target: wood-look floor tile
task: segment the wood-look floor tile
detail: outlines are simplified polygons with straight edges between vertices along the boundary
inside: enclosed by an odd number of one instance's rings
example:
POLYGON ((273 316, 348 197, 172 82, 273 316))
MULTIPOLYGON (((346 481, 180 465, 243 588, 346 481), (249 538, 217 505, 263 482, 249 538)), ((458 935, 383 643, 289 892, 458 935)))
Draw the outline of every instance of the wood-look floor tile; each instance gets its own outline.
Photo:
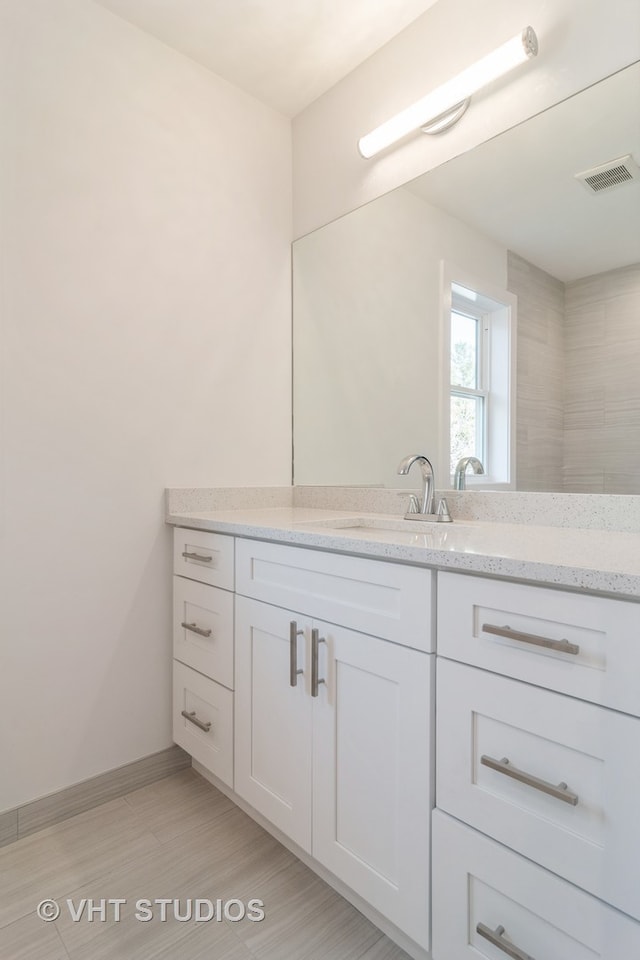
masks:
POLYGON ((246 944, 258 960, 346 960, 356 960, 381 937, 381 931, 303 864, 297 861, 290 868, 277 874, 270 883, 262 886, 262 897, 264 901, 265 919, 258 923, 237 924, 235 932, 246 944))
POLYGON ((68 955, 55 928, 55 923, 45 922, 39 919, 34 912, 0 929, 0 957, 4 960, 68 960, 68 955))
POLYGON ((164 922, 157 919, 147 922, 136 919, 134 913, 124 915, 119 923, 111 922, 100 925, 94 937, 88 942, 78 943, 67 951, 71 960, 178 960, 254 960, 248 948, 236 937, 224 921, 215 921, 196 923, 192 921, 180 922, 171 917, 164 922))
MULTIPOLYGON (((180 952, 164 950, 153 954, 153 960, 184 960, 255 960, 254 956, 244 944, 224 924, 209 923, 200 925, 189 931, 187 937, 179 942, 180 952)), ((121 954, 115 954, 112 960, 120 960, 121 954)), ((90 958, 81 957, 76 960, 90 960, 90 958)), ((131 955, 127 953, 127 960, 131 955)))
POLYGON ((374 945, 381 937, 381 932, 362 915, 344 900, 326 896, 321 898, 312 898, 313 907, 312 911, 297 910, 279 918, 279 922, 268 915, 260 925, 262 931, 245 941, 257 960, 358 960, 366 949, 374 945))
POLYGON ((122 798, 86 812, 0 849, 0 927, 32 912, 43 898, 59 899, 69 892, 114 868, 118 864, 129 862, 160 846, 159 842, 135 814, 122 798))
MULTIPOLYGON (((244 876, 244 871, 252 869, 257 882, 264 875, 269 876, 293 859, 276 841, 235 807, 212 822, 159 846, 150 853, 79 887, 70 895, 76 908, 82 898, 97 901, 122 898, 127 901, 121 908, 121 916, 129 918, 135 916, 137 900, 153 900, 165 898, 185 902, 189 899, 209 899, 214 902, 218 899, 242 898, 244 894, 233 880, 235 875, 242 876, 248 890, 253 886, 244 876)), ((85 921, 73 922, 68 910, 64 909, 57 923, 61 938, 72 955, 100 935, 103 924, 85 921)), ((152 932, 155 921, 143 922, 135 920, 136 924, 152 932)), ((146 933, 147 940, 155 942, 156 934, 146 933)), ((162 929, 157 935, 162 942, 162 929)))
POLYGON ((0 871, 5 894, 5 920, 29 905, 29 916, 5 927, 0 942, 1 960, 172 960, 406 960, 406 956, 371 923, 235 805, 199 777, 180 775, 85 814, 0 850, 0 871), (164 923, 154 903, 154 919, 146 923, 137 918, 138 900, 178 899, 183 913, 189 900, 262 900, 266 917, 258 922, 221 920, 180 922, 173 917, 172 905, 164 923), (108 921, 81 919, 74 922, 65 900, 69 898, 77 910, 81 900, 123 899, 119 922, 114 921, 113 906, 106 905, 108 921), (58 900, 62 913, 55 923, 43 924, 31 911, 44 896, 58 900), (184 811, 191 826, 172 837, 171 817, 179 819, 184 811), (212 807, 208 813, 199 808, 206 796, 212 807), (150 833, 152 828, 165 839, 162 843, 150 833))
POLYGON ((144 787, 126 795, 125 799, 138 816, 142 817, 147 827, 162 842, 166 842, 193 829, 197 829, 236 806, 230 800, 190 768, 173 776, 144 787))
POLYGON ((365 952, 359 960, 412 960, 406 952, 387 937, 383 935, 374 945, 365 952))

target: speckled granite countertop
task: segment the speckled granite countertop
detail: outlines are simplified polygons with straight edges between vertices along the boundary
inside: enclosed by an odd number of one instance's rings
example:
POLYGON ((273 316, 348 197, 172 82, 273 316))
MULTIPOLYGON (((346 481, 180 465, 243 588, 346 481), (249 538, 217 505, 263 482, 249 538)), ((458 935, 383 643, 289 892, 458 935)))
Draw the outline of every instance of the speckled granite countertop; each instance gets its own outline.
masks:
POLYGON ((462 520, 449 524, 436 524, 402 520, 401 516, 348 510, 331 510, 279 504, 277 497, 271 497, 269 504, 229 509, 184 509, 189 504, 168 498, 166 519, 169 524, 270 541, 464 572, 504 577, 640 600, 640 533, 476 520, 462 520))

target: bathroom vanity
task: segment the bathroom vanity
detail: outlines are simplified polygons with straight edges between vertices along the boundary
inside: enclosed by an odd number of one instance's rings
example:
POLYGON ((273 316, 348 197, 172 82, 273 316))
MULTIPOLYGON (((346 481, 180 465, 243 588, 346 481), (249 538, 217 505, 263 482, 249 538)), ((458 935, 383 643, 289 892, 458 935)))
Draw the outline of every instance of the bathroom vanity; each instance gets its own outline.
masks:
POLYGON ((470 957, 563 960, 640 956, 640 832, 635 811, 640 790, 640 588, 639 535, 523 526, 457 523, 429 530, 391 516, 290 507, 241 510, 187 509, 174 503, 167 512, 174 530, 174 737, 210 778, 313 865, 415 957, 454 960, 470 957))

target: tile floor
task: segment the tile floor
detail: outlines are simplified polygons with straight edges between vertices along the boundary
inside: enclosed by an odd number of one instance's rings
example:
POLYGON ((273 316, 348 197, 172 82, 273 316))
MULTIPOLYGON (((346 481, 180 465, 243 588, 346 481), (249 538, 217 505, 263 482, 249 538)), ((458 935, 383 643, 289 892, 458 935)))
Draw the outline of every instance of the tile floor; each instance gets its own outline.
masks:
MULTIPOLYGON (((0 957, 4 960, 409 960, 408 956, 356 910, 203 778, 188 769, 41 831, 0 849, 0 957), (172 902, 163 922, 157 898, 179 899, 178 913, 184 915, 195 899, 220 901, 262 899, 265 916, 262 921, 181 921, 174 917, 172 902), (36 913, 37 904, 48 898, 58 901, 61 911, 57 921, 43 922, 36 913), (150 921, 135 918, 146 913, 137 900, 152 900, 150 921), (99 911, 101 900, 126 899, 119 907, 105 901, 103 921, 99 911), (80 920, 73 921, 71 911, 81 910, 86 900, 80 920), (98 909, 89 921, 87 905, 98 909)), ((241 907, 229 905, 232 914, 241 907)))

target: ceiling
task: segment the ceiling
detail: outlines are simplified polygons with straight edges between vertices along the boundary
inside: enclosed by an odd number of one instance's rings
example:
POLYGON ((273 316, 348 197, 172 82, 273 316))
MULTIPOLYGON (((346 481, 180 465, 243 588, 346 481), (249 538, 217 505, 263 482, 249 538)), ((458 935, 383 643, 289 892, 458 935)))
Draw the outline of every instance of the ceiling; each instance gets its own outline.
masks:
POLYGON ((635 64, 411 182, 406 188, 482 232, 559 279, 567 282, 640 261, 640 180, 634 180, 594 195, 574 175, 629 154, 640 164, 640 64, 635 64))
POLYGON ((294 116, 346 75, 433 5, 437 0, 97 0, 101 5, 186 55, 285 115, 294 116))

